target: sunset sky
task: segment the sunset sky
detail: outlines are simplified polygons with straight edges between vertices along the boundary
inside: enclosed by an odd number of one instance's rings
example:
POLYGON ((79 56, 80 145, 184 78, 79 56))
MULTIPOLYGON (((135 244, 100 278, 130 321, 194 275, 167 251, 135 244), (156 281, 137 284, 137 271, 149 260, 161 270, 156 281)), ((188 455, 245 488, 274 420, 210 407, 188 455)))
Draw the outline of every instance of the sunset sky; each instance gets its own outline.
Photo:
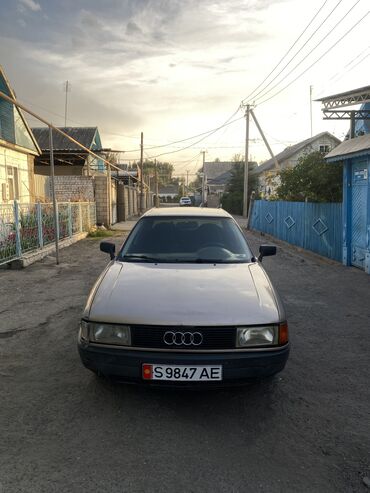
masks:
MULTIPOLYGON (((281 69, 307 40, 334 8, 333 13, 285 70, 266 90, 271 92, 257 100, 255 112, 275 152, 310 135, 309 102, 309 86, 313 85, 313 99, 368 85, 370 73, 369 18, 368 14, 341 42, 341 37, 368 13, 368 0, 313 0, 306 2, 295 0, 107 0, 103 1, 91 0, 2 0, 0 6, 0 61, 20 101, 58 126, 64 125, 64 99, 63 84, 67 79, 71 85, 67 123, 71 126, 98 126, 104 146, 127 151, 125 158, 138 158, 139 132, 144 131, 145 148, 177 141, 220 126, 237 110, 241 100, 255 89, 292 45, 319 9, 324 6, 315 20, 282 64, 281 69), (264 99, 273 95, 307 68, 335 43, 334 48, 306 73, 288 88, 264 103, 264 99), (312 53, 307 55, 352 8, 347 16, 312 53)), ((241 119, 197 143, 200 138, 157 149, 145 149, 145 158, 171 151, 179 151, 159 158, 174 163, 179 174, 187 170, 193 174, 201 164, 200 150, 207 150, 206 160, 228 160, 236 153, 244 153, 244 120, 241 119), (180 151, 180 147, 193 144, 190 148, 180 151)), ((329 122, 321 120, 320 103, 313 103, 313 128, 315 134, 326 129, 342 139, 348 128, 347 122, 329 122)), ((250 158, 260 161, 268 157, 268 153, 252 125, 250 158)), ((30 126, 39 126, 37 122, 30 118, 30 126)), ((232 119, 240 117, 244 114, 239 110, 232 119)))

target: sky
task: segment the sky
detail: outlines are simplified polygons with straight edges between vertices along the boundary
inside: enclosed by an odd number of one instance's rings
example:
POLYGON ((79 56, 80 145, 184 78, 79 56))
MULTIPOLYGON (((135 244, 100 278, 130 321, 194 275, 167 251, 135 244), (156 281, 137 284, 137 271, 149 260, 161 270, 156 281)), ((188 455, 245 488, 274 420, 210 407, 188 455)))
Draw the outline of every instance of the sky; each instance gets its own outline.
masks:
MULTIPOLYGON (((122 160, 139 158, 140 131, 144 132, 144 155, 173 163, 177 174, 188 171, 191 176, 201 166, 201 150, 206 151, 206 161, 229 160, 236 154, 244 154, 245 122, 240 104, 265 78, 294 43, 321 7, 320 13, 262 88, 299 52, 283 71, 255 100, 255 113, 275 154, 289 145, 310 137, 310 85, 313 99, 365 86, 370 84, 370 16, 363 18, 369 11, 368 0, 177 0, 0 0, 0 62, 19 100, 35 112, 58 126, 64 126, 65 97, 64 84, 69 80, 67 126, 98 126, 104 148, 124 150, 122 160), (221 126, 233 115, 230 121, 240 118, 196 144, 201 137, 161 148, 149 148, 180 140, 221 126), (332 50, 287 88, 276 94, 333 46, 332 50), (340 41, 341 37, 359 21, 358 25, 340 41)), ((342 139, 348 128, 348 122, 323 121, 319 103, 313 102, 313 134, 327 130, 342 139)), ((270 157, 255 126, 251 124, 250 158, 260 162, 270 157)), ((36 120, 29 119, 31 126, 40 126, 36 120)))

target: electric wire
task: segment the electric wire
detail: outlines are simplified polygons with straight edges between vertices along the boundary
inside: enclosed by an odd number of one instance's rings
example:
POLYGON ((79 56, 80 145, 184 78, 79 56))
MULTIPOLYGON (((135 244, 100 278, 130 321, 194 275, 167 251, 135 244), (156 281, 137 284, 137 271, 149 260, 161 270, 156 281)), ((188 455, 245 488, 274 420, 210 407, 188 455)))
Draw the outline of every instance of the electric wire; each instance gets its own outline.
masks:
MULTIPOLYGON (((325 0, 324 2, 319 9, 305 28, 283 56, 275 66, 260 84, 250 93, 243 99, 243 102, 251 98, 255 93, 268 79, 287 56, 302 37, 313 22, 319 14, 326 4, 328 0, 325 0)), ((295 57, 296 56, 297 56, 302 48, 296 53, 295 57)))
MULTIPOLYGON (((265 92, 260 90, 260 95, 253 100, 258 103, 258 99, 259 100, 263 98, 270 93, 285 79, 290 75, 321 45, 325 39, 327 39, 332 33, 345 19, 361 0, 357 0, 352 6, 341 18, 317 44, 306 54, 304 58, 300 61, 286 74, 284 74, 283 78, 277 82, 265 92)), ((277 75, 270 83, 270 84, 280 75, 283 69, 277 75)))
POLYGON ((346 64, 341 71, 337 72, 327 80, 326 84, 319 87, 320 88, 316 91, 319 93, 324 91, 330 82, 336 82, 342 78, 346 73, 350 72, 361 63, 368 57, 370 56, 370 53, 367 53, 364 57, 363 55, 369 50, 370 46, 369 44, 361 53, 360 53, 346 64), (352 64, 361 57, 362 55, 363 57, 358 62, 353 65, 352 64), (352 65, 352 67, 349 66, 352 65), (347 70, 343 70, 346 69, 347 68, 347 70))
MULTIPOLYGON (((154 146, 146 147, 146 150, 150 150, 160 148, 167 147, 171 147, 173 143, 174 144, 185 142, 207 134, 212 135, 212 134, 228 125, 231 119, 239 112, 240 108, 240 106, 238 106, 237 110, 221 125, 218 127, 186 138, 170 142, 166 144, 158 145, 154 146)), ((132 152, 136 152, 140 151, 140 147, 139 149, 126 150, 125 153, 132 152)))
POLYGON ((309 70, 315 65, 335 47, 351 32, 369 15, 369 11, 361 18, 332 45, 318 58, 302 72, 294 79, 290 82, 284 86, 278 91, 269 97, 258 103, 259 106, 272 99, 289 87, 301 77, 309 70))
MULTIPOLYGON (((222 128, 227 125, 230 125, 244 118, 244 116, 242 116, 238 118, 223 124, 223 125, 215 129, 210 133, 208 133, 200 139, 197 141, 189 145, 177 150, 164 152, 157 155, 150 156, 150 159, 156 158, 161 156, 175 153, 180 152, 187 149, 192 148, 197 144, 204 140, 222 128)), ((201 134, 199 135, 203 135, 205 134, 201 134)))

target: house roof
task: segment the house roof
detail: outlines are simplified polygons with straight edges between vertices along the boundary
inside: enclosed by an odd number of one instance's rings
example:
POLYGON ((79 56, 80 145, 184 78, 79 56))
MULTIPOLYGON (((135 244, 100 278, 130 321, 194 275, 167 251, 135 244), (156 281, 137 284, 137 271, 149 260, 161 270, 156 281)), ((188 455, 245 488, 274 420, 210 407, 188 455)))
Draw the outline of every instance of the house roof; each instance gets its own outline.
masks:
MULTIPOLYGON (((95 136, 98 131, 97 127, 57 127, 62 131, 81 143, 86 147, 90 149, 93 147, 95 136)), ((53 144, 54 150, 62 151, 71 151, 75 150, 81 152, 81 148, 71 141, 62 135, 54 131, 53 134, 53 144)), ((31 128, 40 147, 44 151, 49 151, 49 127, 35 127, 37 128, 31 128)))
POLYGON ((235 162, 226 162, 217 161, 213 162, 205 162, 204 165, 204 172, 207 178, 208 183, 209 182, 222 175, 232 170, 235 164, 235 162))
POLYGON ((340 161, 344 159, 352 157, 356 157, 370 154, 370 133, 362 136, 347 140, 343 142, 325 156, 325 159, 329 162, 333 162, 340 161))
POLYGON ((229 170, 218 176, 212 179, 209 179, 207 176, 207 183, 211 185, 225 185, 230 181, 232 170, 229 170))
MULTIPOLYGON (((324 103, 333 99, 345 99, 350 96, 352 97, 356 97, 357 95, 361 95, 365 93, 370 93, 370 86, 366 86, 357 89, 336 94, 324 97, 320 99, 315 100, 315 101, 322 102, 324 103)), ((352 103, 355 104, 357 103, 352 103)))
POLYGON ((159 187, 159 194, 165 195, 178 194, 178 185, 169 185, 165 186, 159 187))
MULTIPOLYGON (((296 153, 302 150, 307 146, 311 144, 324 136, 328 136, 335 140, 339 145, 340 141, 333 135, 328 132, 322 132, 318 134, 286 148, 281 152, 275 156, 279 164, 284 161, 288 159, 296 153)), ((250 174, 259 174, 263 172, 271 169, 275 167, 275 161, 271 158, 253 170, 250 174)))
MULTIPOLYGON (((23 131, 25 131, 23 139, 19 139, 15 136, 15 142, 9 142, 19 146, 25 149, 32 154, 36 155, 40 155, 41 151, 35 138, 26 120, 22 111, 19 107, 15 107, 13 111, 18 114, 23 125, 23 131), (25 141, 25 137, 34 146, 34 150, 27 146, 27 142, 25 141)), ((13 99, 16 100, 16 95, 11 86, 1 65, 0 66, 0 90, 13 99)), ((7 103, 11 107, 16 106, 11 103, 7 103)), ((1 101, 5 102, 4 99, 0 98, 0 103, 1 101)))

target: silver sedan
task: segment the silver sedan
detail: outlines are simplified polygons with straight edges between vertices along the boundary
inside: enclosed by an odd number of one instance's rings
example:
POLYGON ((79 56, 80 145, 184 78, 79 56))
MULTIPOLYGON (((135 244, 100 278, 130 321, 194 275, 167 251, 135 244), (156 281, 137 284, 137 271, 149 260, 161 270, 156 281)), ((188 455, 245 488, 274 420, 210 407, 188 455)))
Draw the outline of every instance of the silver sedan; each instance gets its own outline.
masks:
POLYGON ((244 382, 253 378, 273 375, 284 368, 289 353, 288 330, 285 313, 279 297, 261 264, 263 256, 276 254, 276 247, 267 245, 261 246, 258 258, 251 251, 243 233, 234 219, 222 209, 200 208, 165 208, 150 210, 140 219, 117 254, 113 243, 101 242, 101 250, 110 254, 111 260, 91 291, 82 317, 78 340, 79 353, 84 366, 98 374, 123 381, 147 384, 192 386, 197 385, 219 385, 244 382))

